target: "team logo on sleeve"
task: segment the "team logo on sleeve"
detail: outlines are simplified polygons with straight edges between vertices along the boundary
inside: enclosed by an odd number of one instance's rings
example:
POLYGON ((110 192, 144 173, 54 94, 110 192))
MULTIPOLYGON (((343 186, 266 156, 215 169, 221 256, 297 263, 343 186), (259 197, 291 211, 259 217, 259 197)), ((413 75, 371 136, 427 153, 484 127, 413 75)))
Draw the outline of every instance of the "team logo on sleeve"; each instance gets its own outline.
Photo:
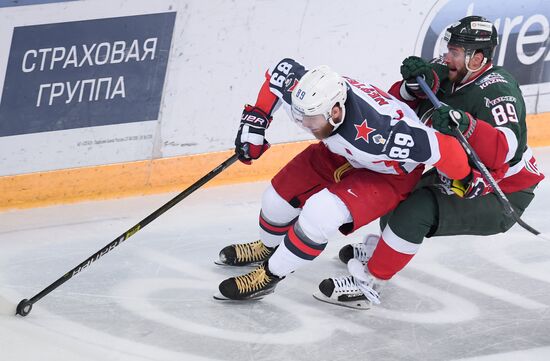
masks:
POLYGON ((287 92, 291 93, 296 87, 298 84, 298 80, 295 78, 293 73, 290 73, 285 81, 284 86, 287 92))
POLYGON ((491 73, 476 81, 475 84, 477 85, 482 89, 486 88, 487 87, 492 84, 499 83, 508 83, 508 82, 501 74, 495 73, 491 73))
POLYGON ((371 133, 376 130, 374 129, 369 127, 366 119, 365 118, 361 124, 362 125, 354 125, 357 131, 356 135, 355 140, 362 139, 369 143, 369 139, 368 137, 370 133, 371 133))

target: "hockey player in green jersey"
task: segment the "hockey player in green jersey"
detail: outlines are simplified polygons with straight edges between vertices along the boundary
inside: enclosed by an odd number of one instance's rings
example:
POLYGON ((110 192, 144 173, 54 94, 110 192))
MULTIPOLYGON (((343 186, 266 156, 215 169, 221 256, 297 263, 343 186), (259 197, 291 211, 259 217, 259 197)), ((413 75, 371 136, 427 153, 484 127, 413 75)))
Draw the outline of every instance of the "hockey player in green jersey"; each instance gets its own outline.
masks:
MULTIPOLYGON (((527 145, 526 111, 523 97, 517 81, 504 69, 491 62, 498 42, 497 31, 491 22, 481 16, 467 16, 448 28, 444 39, 443 54, 436 62, 428 62, 418 57, 407 57, 401 67, 402 80, 393 86, 390 93, 409 104, 423 121, 443 133, 452 134, 452 127, 458 127, 494 177, 517 213, 521 215, 533 199, 536 186, 544 177, 537 168, 531 151, 527 145), (434 111, 433 106, 419 87, 415 78, 422 75, 444 106, 434 111), (451 111, 458 111, 459 117, 450 117, 451 111)), ((465 180, 450 179, 444 174, 433 169, 424 174, 414 192, 381 220, 381 235, 368 235, 363 243, 347 245, 340 250, 340 259, 348 265, 351 276, 324 279, 319 286, 320 292, 316 297, 324 301, 345 305, 347 300, 355 300, 361 296, 364 283, 373 279, 389 280, 411 260, 426 237, 453 235, 491 235, 507 231, 515 222, 503 212, 497 196, 475 168, 465 180), (400 257, 385 257, 390 251, 400 257)))

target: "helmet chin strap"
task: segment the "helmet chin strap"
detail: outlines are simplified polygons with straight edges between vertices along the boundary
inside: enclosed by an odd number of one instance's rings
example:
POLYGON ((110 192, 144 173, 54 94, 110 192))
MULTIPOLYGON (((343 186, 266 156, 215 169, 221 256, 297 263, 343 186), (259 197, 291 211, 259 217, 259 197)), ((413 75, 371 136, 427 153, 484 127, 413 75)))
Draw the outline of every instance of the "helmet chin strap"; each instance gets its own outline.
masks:
POLYGON ((327 120, 329 124, 333 126, 333 132, 344 122, 345 114, 345 107, 342 103, 342 105, 340 105, 341 111, 341 121, 338 123, 334 123, 332 116, 329 116, 329 118, 327 120))
POLYGON ((471 59, 472 55, 472 53, 468 53, 465 57, 465 66, 468 71, 464 77, 459 83, 464 84, 471 78, 472 74, 480 70, 484 67, 487 62, 487 57, 485 57, 480 65, 477 69, 472 69, 469 67, 469 63, 471 59))

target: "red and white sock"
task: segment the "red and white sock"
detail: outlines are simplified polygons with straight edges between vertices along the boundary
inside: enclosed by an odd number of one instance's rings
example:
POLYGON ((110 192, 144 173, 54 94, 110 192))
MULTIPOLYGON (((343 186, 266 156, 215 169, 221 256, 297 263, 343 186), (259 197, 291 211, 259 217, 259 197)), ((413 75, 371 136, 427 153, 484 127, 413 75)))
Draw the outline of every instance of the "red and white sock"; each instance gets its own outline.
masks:
POLYGON ((387 280, 391 278, 398 272, 405 267, 417 252, 421 244, 416 244, 405 240, 396 235, 390 228, 388 224, 384 230, 375 250, 367 265, 369 272, 375 277, 383 280, 387 280))
POLYGON ((326 243, 320 244, 314 243, 305 236, 301 236, 294 230, 298 223, 297 223, 292 227, 290 228, 283 241, 269 259, 268 268, 274 274, 280 277, 285 276, 316 258, 326 247, 326 243))

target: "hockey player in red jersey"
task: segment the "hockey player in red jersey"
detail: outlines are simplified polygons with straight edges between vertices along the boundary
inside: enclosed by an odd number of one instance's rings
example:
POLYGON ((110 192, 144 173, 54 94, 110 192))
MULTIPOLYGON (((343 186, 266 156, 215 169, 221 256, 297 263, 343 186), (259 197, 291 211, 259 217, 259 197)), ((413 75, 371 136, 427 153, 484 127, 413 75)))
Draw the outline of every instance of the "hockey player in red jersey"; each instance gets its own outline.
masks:
MULTIPOLYGON (((291 118, 321 141, 308 147, 287 164, 273 179, 263 195, 260 216, 260 241, 228 246, 221 251, 219 263, 235 266, 259 264, 257 268, 246 274, 224 280, 219 286, 218 299, 248 300, 260 298, 273 291, 277 283, 290 273, 313 260, 323 251, 329 238, 339 231, 348 234, 385 214, 406 198, 421 177, 424 164, 432 165, 452 179, 462 179, 468 177, 472 170, 460 145, 453 137, 439 133, 421 123, 414 112, 401 101, 370 84, 342 77, 326 66, 321 66, 308 71, 299 63, 291 59, 283 59, 267 72, 255 105, 245 105, 235 144, 240 160, 248 164, 262 155, 269 147, 264 134, 271 121, 271 114, 282 105, 291 118)), ((364 294, 376 301, 378 297, 377 289, 383 281, 362 270, 364 294)), ((388 258, 400 257, 400 252, 386 251, 388 258)))
MULTIPOLYGON (((431 63, 417 57, 410 57, 404 60, 401 70, 403 80, 393 86, 390 93, 409 104, 422 119, 430 119, 434 128, 446 134, 451 134, 451 126, 458 127, 495 179, 517 213, 521 215, 533 199, 535 187, 544 177, 537 168, 535 160, 527 143, 527 129, 525 121, 525 104, 517 81, 504 69, 491 62, 498 41, 495 27, 487 19, 477 16, 469 16, 448 27, 444 41, 442 61, 431 63), (418 75, 424 77, 438 97, 446 105, 434 111, 432 105, 418 86, 416 79, 418 75), (452 118, 450 112, 457 112, 457 117, 452 118)), ((476 168, 466 180, 460 181, 440 169, 428 171, 412 194, 381 220, 382 235, 368 235, 363 243, 348 245, 341 249, 339 258, 348 265, 348 269, 361 269, 365 263, 365 270, 378 278, 388 280, 403 268, 418 250, 425 237, 452 235, 491 235, 506 231, 516 222, 504 213, 498 199, 476 168)), ((337 303, 338 298, 349 298, 361 293, 359 287, 349 286, 354 280, 347 277, 336 277, 323 280, 319 287, 330 302, 337 303)))

